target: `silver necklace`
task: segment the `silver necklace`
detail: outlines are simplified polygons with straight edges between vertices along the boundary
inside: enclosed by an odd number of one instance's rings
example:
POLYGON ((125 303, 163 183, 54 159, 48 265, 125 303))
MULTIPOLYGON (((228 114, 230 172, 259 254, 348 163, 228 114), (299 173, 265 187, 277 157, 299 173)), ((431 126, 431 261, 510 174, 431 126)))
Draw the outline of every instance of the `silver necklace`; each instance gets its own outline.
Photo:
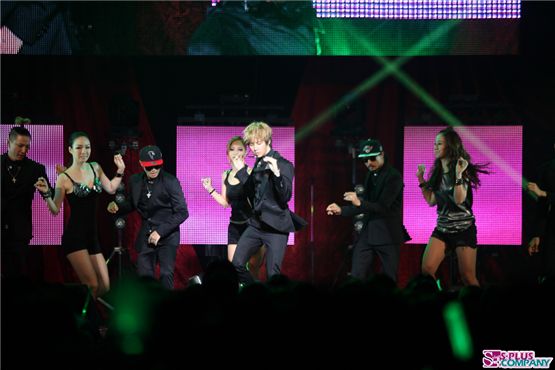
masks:
POLYGON ((146 195, 149 200, 152 194, 152 190, 148 185, 150 181, 147 180, 146 185, 147 190, 147 194, 146 195))
POLYGON ((15 184, 17 180, 17 176, 18 176, 21 170, 21 166, 18 166, 17 169, 16 173, 14 175, 11 171, 13 167, 14 166, 11 165, 7 166, 7 171, 10 176, 11 176, 12 180, 13 183, 15 184))

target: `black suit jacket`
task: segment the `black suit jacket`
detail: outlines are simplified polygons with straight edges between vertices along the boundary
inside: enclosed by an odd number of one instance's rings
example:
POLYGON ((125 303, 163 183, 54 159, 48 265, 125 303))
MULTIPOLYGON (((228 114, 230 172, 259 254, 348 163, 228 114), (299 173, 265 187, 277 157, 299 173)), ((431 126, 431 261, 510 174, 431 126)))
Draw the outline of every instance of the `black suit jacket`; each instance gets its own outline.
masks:
POLYGON ((218 6, 209 8, 204 22, 196 29, 187 46, 188 55, 316 55, 316 42, 314 28, 316 14, 311 2, 303 1, 249 1, 247 5, 248 11, 245 11, 245 2, 234 1, 221 1, 218 6), (254 28, 260 32, 251 32, 254 28))
POLYGON ((17 187, 12 188, 13 184, 7 184, 12 180, 7 171, 7 153, 3 153, 1 157, 2 180, 1 195, 2 237, 3 241, 12 241, 29 242, 32 238, 32 203, 36 189, 34 186, 39 177, 44 177, 47 181, 50 188, 44 165, 27 158, 21 162, 21 169, 17 175, 17 187), (8 185, 13 191, 8 192, 8 185))
POLYGON ((3 0, 1 3, 1 24, 11 30, 19 39, 23 41, 23 45, 18 54, 37 55, 68 55, 72 53, 71 39, 67 26, 68 21, 65 14, 64 4, 54 1, 7 1, 3 0))
POLYGON ((132 175, 129 180, 129 190, 128 194, 130 199, 118 206, 119 208, 118 214, 126 214, 136 209, 141 216, 143 221, 142 228, 148 227, 153 231, 157 231, 159 235, 163 238, 179 232, 179 225, 185 221, 189 215, 184 195, 178 179, 174 176, 162 170, 159 175, 160 186, 156 186, 149 201, 152 213, 150 217, 137 207, 138 205, 146 176, 145 172, 132 175))
POLYGON ((261 221, 276 230, 284 233, 293 232, 299 230, 308 223, 299 216, 289 210, 287 202, 292 198, 293 187, 294 167, 291 162, 281 156, 278 152, 272 150, 266 155, 271 157, 276 158, 278 167, 280 171, 280 177, 274 176, 265 161, 259 161, 260 165, 255 167, 249 176, 246 166, 238 172, 236 176, 244 186, 251 205, 253 205, 253 211, 254 217, 258 217, 261 221), (255 182, 257 178, 260 179, 260 201, 256 204, 255 197, 255 182))
POLYGON ((551 161, 540 166, 541 176, 538 182, 538 186, 547 193, 547 197, 542 197, 538 198, 536 213, 536 219, 533 236, 538 236, 543 243, 546 239, 555 242, 555 213, 554 209, 555 205, 555 160, 551 161))
POLYGON ((341 207, 342 215, 347 216, 352 216, 363 213, 365 216, 365 227, 362 232, 368 232, 368 240, 370 244, 380 244, 401 243, 410 239, 402 223, 402 193, 404 186, 400 173, 395 169, 385 163, 381 170, 375 185, 372 182, 373 172, 368 171, 365 181, 365 192, 360 206, 356 207, 352 205, 341 207))

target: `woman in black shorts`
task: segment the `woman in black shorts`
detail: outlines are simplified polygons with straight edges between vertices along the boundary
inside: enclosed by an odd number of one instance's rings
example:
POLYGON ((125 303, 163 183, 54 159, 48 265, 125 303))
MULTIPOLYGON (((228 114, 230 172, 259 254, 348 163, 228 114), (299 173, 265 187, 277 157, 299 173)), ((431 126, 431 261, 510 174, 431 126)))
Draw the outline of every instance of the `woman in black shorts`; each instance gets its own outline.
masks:
POLYGON ((460 136, 451 128, 446 128, 438 133, 435 140, 434 147, 435 161, 428 180, 424 180, 425 166, 419 164, 417 174, 419 184, 426 202, 431 206, 437 205, 437 223, 424 252, 421 268, 423 274, 434 277, 441 263, 445 257, 446 251, 454 249, 457 256, 460 275, 463 285, 480 286, 476 276, 477 232, 472 207, 473 199, 472 188, 476 188, 481 184, 477 173, 489 173, 483 165, 473 164, 469 155, 464 148, 460 136))

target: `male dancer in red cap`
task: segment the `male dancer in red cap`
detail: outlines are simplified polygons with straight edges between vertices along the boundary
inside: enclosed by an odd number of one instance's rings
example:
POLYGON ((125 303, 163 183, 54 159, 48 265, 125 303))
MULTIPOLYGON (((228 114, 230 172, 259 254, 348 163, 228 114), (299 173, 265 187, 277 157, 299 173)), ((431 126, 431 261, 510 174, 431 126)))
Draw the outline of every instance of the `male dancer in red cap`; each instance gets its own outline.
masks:
POLYGON ((156 262, 160 262, 160 281, 165 288, 172 289, 177 248, 180 240, 179 227, 188 217, 188 211, 185 199, 180 183, 176 177, 162 170, 163 160, 161 150, 156 146, 147 146, 140 149, 140 163, 145 172, 132 175, 129 180, 129 199, 122 203, 111 202, 108 206, 108 212, 116 214, 125 214, 136 209, 142 218, 142 224, 135 243, 135 247, 138 254, 137 269, 140 276, 154 277, 156 262))

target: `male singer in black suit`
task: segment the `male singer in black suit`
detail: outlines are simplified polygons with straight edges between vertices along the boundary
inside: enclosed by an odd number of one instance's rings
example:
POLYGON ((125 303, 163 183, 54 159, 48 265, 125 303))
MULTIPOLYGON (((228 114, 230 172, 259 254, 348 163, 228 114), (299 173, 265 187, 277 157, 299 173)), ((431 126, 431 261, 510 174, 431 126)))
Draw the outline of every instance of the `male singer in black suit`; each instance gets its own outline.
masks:
MULTIPOLYGON (((34 185, 40 176, 48 180, 44 166, 26 157, 30 148, 31 134, 27 129, 21 126, 12 128, 8 136, 8 151, 1 156, 1 213, 2 219, 1 242, 1 255, 2 277, 20 277, 25 275, 28 246, 32 237, 32 203, 36 189, 34 185)), ((51 189, 50 182, 48 185, 51 189)))
POLYGON ((129 192, 130 200, 119 205, 112 201, 108 206, 109 213, 124 214, 136 209, 142 218, 142 223, 135 244, 138 255, 137 268, 139 276, 155 277, 156 262, 160 262, 160 279, 163 286, 168 289, 173 289, 175 260, 180 240, 179 226, 188 218, 188 211, 184 195, 178 179, 174 176, 162 170, 163 160, 161 150, 156 146, 146 146, 140 150, 140 163, 145 172, 131 176, 129 180, 129 192))
POLYGON ((360 279, 368 278, 375 253, 381 259, 383 273, 396 282, 400 253, 400 245, 409 238, 402 223, 402 193, 404 185, 400 173, 386 162, 385 155, 381 143, 377 140, 369 139, 361 143, 359 156, 369 171, 365 180, 365 189, 363 199, 359 199, 356 192, 344 192, 344 200, 350 202, 348 206, 340 207, 335 203, 329 205, 326 210, 328 215, 334 215, 353 216, 361 213, 365 215, 365 224, 353 249, 352 267, 351 276, 360 279))
POLYGON ((266 264, 268 277, 281 273, 281 266, 285 253, 289 233, 296 231, 306 225, 306 221, 289 210, 287 202, 292 198, 294 170, 293 164, 271 148, 272 132, 270 126, 263 122, 253 122, 244 129, 243 136, 245 142, 256 157, 255 165, 250 175, 247 171, 242 155, 232 158, 233 164, 238 170, 236 176, 244 187, 249 201, 253 208, 253 215, 248 221, 248 227, 242 235, 238 243, 232 262, 238 273, 240 282, 244 285, 255 281, 246 268, 247 260, 263 245, 267 245, 266 264))

